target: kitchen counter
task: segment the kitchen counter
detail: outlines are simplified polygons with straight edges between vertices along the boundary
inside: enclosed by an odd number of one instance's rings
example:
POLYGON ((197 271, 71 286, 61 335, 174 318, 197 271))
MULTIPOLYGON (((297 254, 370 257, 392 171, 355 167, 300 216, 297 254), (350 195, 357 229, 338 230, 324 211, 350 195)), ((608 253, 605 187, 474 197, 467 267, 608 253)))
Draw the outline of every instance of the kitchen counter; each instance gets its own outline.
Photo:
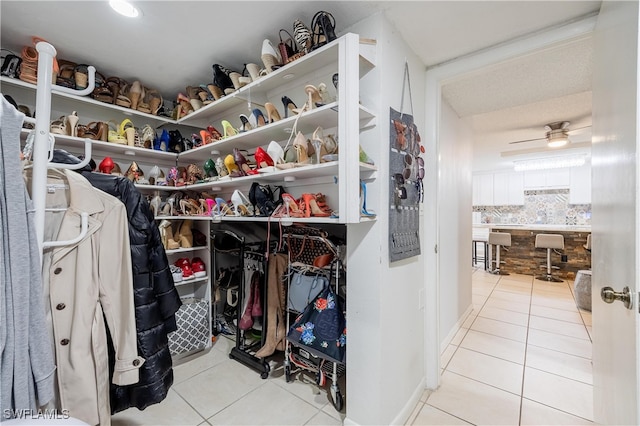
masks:
POLYGON ((541 232, 539 231, 579 232, 591 233, 591 225, 565 225, 543 224, 488 224, 484 223, 482 224, 473 224, 473 228, 485 228, 499 230, 515 229, 518 230, 527 230, 541 232))
POLYGON ((546 265, 546 249, 535 249, 535 236, 540 233, 547 233, 560 234, 564 236, 565 249, 561 252, 568 257, 564 263, 561 256, 552 250, 551 255, 551 264, 561 268, 552 272, 564 279, 573 280, 578 270, 591 269, 591 254, 583 247, 586 242, 587 236, 592 231, 590 226, 538 225, 481 224, 480 227, 485 227, 494 232, 509 232, 511 236, 511 246, 507 250, 501 250, 501 260, 506 262, 501 268, 507 272, 531 275, 539 275, 546 271, 539 265, 546 265))

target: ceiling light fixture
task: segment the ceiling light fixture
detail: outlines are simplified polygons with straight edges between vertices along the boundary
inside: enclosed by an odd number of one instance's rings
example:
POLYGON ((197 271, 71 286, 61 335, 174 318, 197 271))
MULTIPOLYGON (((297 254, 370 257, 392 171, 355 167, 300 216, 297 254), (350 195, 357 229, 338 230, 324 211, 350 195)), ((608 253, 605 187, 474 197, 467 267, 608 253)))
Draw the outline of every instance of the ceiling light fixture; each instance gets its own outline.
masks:
POLYGON ((514 161, 514 171, 524 171, 539 170, 559 168, 576 167, 584 165, 586 161, 586 154, 579 154, 581 155, 563 156, 541 158, 528 160, 514 161))
POLYGON ((568 132, 568 127, 570 123, 567 121, 562 122, 557 122, 549 124, 544 128, 547 130, 546 136, 547 142, 548 147, 555 148, 561 147, 566 145, 569 141, 568 132))
POLYGON ((118 13, 124 16, 133 18, 139 16, 141 11, 132 4, 127 1, 123 0, 109 0, 109 4, 112 9, 118 13))

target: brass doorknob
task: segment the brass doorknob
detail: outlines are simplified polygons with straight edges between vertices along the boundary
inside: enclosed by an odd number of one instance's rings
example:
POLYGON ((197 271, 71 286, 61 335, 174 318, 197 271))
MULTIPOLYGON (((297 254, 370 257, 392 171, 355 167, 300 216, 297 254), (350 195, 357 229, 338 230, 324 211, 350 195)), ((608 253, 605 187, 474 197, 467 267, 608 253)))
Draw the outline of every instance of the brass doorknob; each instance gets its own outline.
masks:
POLYGON ((610 304, 617 300, 622 301, 626 309, 632 309, 632 301, 630 292, 628 286, 625 286, 622 292, 618 292, 614 291, 612 287, 603 287, 601 291, 601 297, 603 301, 610 304))

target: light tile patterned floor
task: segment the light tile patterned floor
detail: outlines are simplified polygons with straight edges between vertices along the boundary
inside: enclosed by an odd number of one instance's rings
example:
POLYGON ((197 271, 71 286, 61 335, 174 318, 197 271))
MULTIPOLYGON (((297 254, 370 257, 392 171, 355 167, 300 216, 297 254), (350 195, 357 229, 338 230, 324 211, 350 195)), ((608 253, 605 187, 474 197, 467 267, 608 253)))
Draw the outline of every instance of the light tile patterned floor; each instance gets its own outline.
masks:
MULTIPOLYGON (((458 424, 497 425, 577 425, 592 424, 592 386, 590 326, 591 312, 577 310, 572 292, 572 282, 545 283, 523 275, 495 276, 476 269, 473 275, 473 311, 441 355, 442 385, 436 392, 424 394, 407 423, 415 425, 454 425, 458 424)), ((231 342, 221 337, 210 350, 174 368, 175 382, 166 400, 143 411, 130 409, 112 416, 112 425, 212 425, 217 424, 340 425, 345 416, 334 409, 325 392, 318 393, 316 387, 301 382, 285 383, 281 369, 273 371, 268 380, 262 380, 256 372, 228 358, 231 342)))
POLYGON ((473 272, 473 311, 441 355, 442 385, 437 391, 425 394, 408 421, 408 425, 453 425, 466 424, 489 425, 593 425, 591 342, 590 330, 592 313, 577 309, 572 290, 573 282, 551 283, 535 280, 530 276, 521 275, 495 276, 478 269, 473 272))
POLYGON ((211 349, 199 354, 188 361, 174 367, 174 383, 167 398, 162 403, 153 405, 142 411, 130 409, 112 416, 112 426, 147 425, 260 425, 341 425, 345 414, 336 411, 324 391, 319 392, 316 386, 297 381, 286 383, 281 366, 276 365, 268 379, 262 380, 257 372, 227 357, 233 342, 221 336, 211 349))

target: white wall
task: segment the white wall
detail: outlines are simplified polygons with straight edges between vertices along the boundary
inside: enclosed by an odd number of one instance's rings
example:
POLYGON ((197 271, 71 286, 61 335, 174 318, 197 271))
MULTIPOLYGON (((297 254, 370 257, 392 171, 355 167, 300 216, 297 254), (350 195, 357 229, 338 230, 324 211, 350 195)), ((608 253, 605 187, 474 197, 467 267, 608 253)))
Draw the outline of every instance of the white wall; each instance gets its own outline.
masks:
POLYGON ((464 315, 472 305, 471 271, 471 248, 472 226, 471 222, 472 204, 472 131, 457 115, 446 101, 442 98, 440 122, 439 149, 439 186, 440 196, 439 200, 440 220, 439 228, 440 316, 439 325, 441 349, 446 346, 463 320, 464 315))
MULTIPOLYGON (((399 110, 400 106, 405 59, 409 60, 415 120, 421 132, 424 128, 424 73, 425 67, 382 15, 375 15, 347 30, 377 40, 376 62, 378 66, 362 80, 360 96, 363 104, 378 111, 377 126, 361 135, 363 146, 379 167, 376 180, 368 184, 367 204, 378 212, 377 222, 348 226, 348 272, 349 276, 347 318, 348 329, 347 410, 346 424, 380 424, 403 423, 408 418, 424 390, 424 311, 419 305, 420 294, 424 287, 423 255, 390 264, 388 251, 389 149, 389 107, 399 110)), ((409 104, 406 98, 404 111, 409 112, 409 104)))

